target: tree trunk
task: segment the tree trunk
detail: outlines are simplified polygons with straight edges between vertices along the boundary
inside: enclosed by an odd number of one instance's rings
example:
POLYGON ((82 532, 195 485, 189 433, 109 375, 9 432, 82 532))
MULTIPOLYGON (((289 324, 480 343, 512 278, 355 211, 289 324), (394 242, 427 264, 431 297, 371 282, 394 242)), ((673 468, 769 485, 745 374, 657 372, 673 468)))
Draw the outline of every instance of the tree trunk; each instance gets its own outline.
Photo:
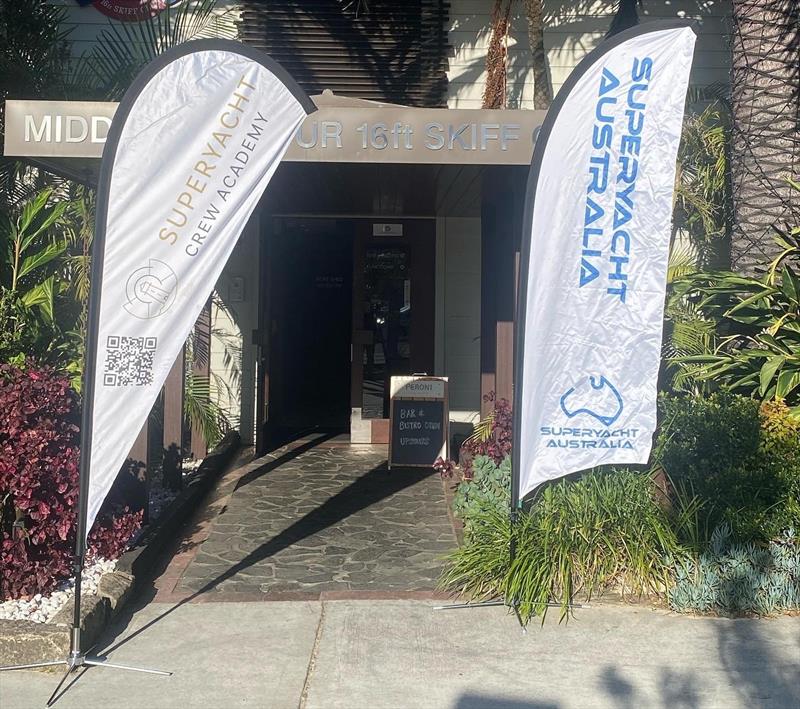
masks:
POLYGON ((731 169, 733 196, 733 228, 730 259, 735 270, 754 274, 776 255, 778 248, 773 239, 773 226, 800 225, 800 201, 797 193, 786 182, 788 177, 797 177, 800 164, 800 7, 796 0, 733 0, 731 96, 733 123, 731 169))
POLYGON ((534 83, 534 108, 543 110, 548 108, 553 98, 553 94, 549 78, 543 33, 544 29, 543 0, 525 0, 525 7, 528 23, 528 34, 531 51, 534 83))
POLYGON ((606 36, 609 37, 629 28, 636 26, 639 22, 637 7, 642 0, 619 0, 617 8, 606 36))
POLYGON ((508 58, 507 53, 507 38, 509 29, 512 0, 495 0, 491 18, 492 31, 487 53, 486 64, 487 76, 482 105, 483 108, 493 109, 506 108, 506 103, 508 58))

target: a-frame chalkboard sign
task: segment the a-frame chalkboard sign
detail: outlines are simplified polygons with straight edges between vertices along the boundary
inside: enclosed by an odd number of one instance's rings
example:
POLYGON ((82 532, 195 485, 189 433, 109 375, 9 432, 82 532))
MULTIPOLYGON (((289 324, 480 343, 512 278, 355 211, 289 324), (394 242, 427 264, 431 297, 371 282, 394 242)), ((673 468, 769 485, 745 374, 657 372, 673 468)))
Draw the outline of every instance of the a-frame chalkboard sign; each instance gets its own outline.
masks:
POLYGON ((438 457, 446 458, 448 454, 449 424, 448 378, 415 375, 391 377, 390 394, 390 408, 389 467, 431 467, 438 457))

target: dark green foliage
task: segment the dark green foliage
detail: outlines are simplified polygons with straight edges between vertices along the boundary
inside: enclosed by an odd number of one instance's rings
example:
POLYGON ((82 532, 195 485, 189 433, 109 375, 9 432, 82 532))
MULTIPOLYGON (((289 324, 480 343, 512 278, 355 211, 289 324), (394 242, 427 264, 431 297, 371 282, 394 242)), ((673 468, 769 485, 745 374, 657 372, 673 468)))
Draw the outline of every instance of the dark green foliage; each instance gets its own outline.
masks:
POLYGON ((70 279, 75 273, 76 252, 80 246, 73 237, 75 203, 55 195, 53 188, 44 188, 11 208, 0 207, 0 362, 23 362, 28 356, 74 375, 80 371, 81 346, 80 339, 81 304, 70 284, 70 279))
MULTIPOLYGON (((692 381, 716 388, 725 387, 737 393, 763 400, 784 400, 800 414, 800 278, 795 270, 800 251, 800 227, 781 229, 775 226, 775 241, 781 252, 772 263, 763 267, 764 274, 757 278, 734 273, 713 271, 698 273, 678 281, 674 285, 675 298, 694 314, 697 334, 702 333, 705 347, 676 348, 670 364, 679 368, 677 379, 683 382, 692 381)), ((800 184, 792 182, 792 186, 800 193, 800 184)))
POLYGON ((517 556, 509 568, 509 536, 508 503, 503 504, 498 483, 507 477, 507 472, 482 460, 476 478, 458 491, 461 513, 466 514, 465 545, 452 555, 442 579, 444 588, 461 591, 474 598, 501 596, 518 601, 523 620, 545 613, 548 601, 560 601, 565 615, 573 594, 580 591, 590 596, 614 585, 625 593, 639 594, 663 590, 669 576, 666 557, 679 553, 680 548, 671 526, 668 512, 656 503, 657 488, 650 474, 628 470, 594 471, 574 480, 563 480, 546 485, 527 513, 522 513, 517 528, 517 556))
POLYGON ((775 402, 759 406, 755 400, 719 392, 707 398, 662 396, 660 402, 662 423, 653 459, 662 466, 675 485, 695 496, 700 503, 703 526, 709 530, 724 522, 728 522, 736 539, 768 541, 791 526, 800 527, 800 422, 793 418, 785 405, 775 402))

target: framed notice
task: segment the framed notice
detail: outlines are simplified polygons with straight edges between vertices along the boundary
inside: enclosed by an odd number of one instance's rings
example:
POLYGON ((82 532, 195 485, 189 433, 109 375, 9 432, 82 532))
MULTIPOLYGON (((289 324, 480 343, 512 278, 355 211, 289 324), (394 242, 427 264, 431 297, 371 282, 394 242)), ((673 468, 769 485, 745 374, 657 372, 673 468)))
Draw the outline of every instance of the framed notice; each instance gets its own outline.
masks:
POLYGON ((393 466, 416 467, 431 467, 438 457, 446 457, 448 453, 449 423, 448 380, 443 377, 413 376, 391 377, 390 403, 389 469, 393 466))

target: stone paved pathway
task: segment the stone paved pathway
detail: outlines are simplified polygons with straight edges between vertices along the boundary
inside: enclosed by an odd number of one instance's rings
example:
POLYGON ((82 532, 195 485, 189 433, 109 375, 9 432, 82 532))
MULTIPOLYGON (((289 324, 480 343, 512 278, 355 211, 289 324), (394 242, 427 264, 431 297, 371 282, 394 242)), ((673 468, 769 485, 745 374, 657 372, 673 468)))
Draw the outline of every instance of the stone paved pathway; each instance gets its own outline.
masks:
POLYGON ((433 591, 445 557, 457 544, 448 515, 441 479, 434 471, 418 468, 386 470, 386 446, 351 445, 317 439, 294 450, 282 449, 265 458, 240 479, 224 511, 216 518, 209 534, 174 590, 181 592, 285 593, 289 592, 372 591, 433 591))

